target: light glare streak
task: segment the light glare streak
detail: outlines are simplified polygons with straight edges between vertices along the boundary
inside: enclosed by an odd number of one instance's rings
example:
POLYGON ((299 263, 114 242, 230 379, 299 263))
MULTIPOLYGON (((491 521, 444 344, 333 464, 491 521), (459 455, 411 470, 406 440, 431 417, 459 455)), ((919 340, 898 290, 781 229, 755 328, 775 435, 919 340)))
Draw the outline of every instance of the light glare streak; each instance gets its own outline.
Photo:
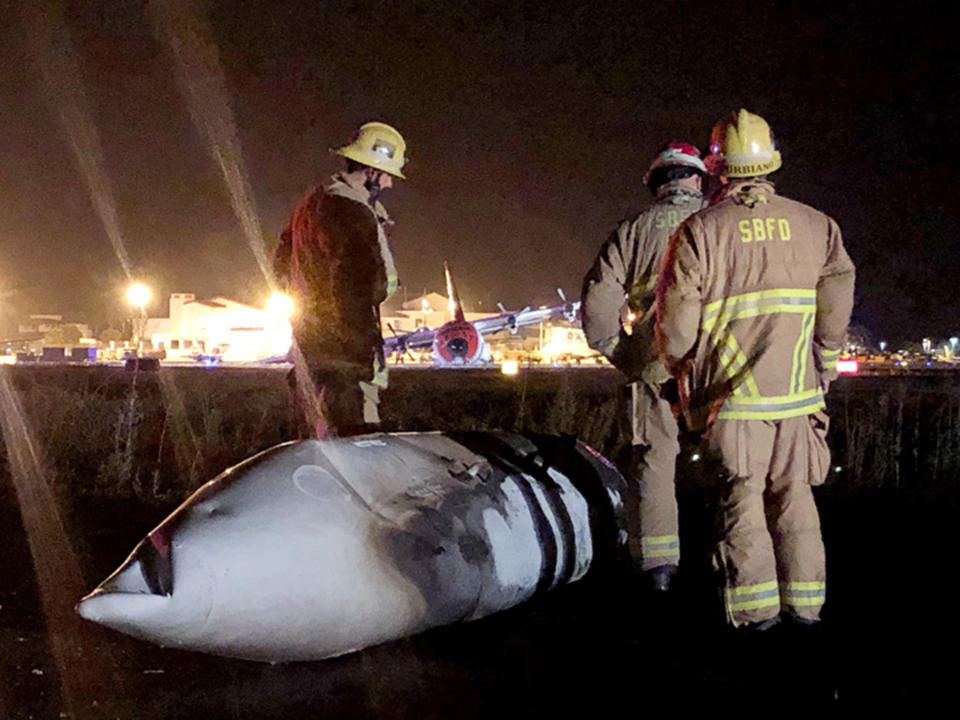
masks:
POLYGON ((89 194, 123 270, 129 279, 132 272, 131 262, 120 227, 112 184, 105 169, 105 161, 99 136, 86 96, 78 63, 60 5, 55 3, 33 5, 28 3, 25 7, 28 34, 31 40, 42 71, 50 104, 56 113, 67 136, 76 165, 86 182, 89 194))
POLYGON ((182 0, 153 0, 149 6, 155 22, 155 32, 167 41, 174 55, 180 87, 195 125, 208 139, 211 153, 221 172, 229 192, 232 207, 248 243, 259 265, 264 278, 271 291, 276 289, 251 186, 244 165, 241 145, 232 112, 229 105, 226 84, 217 49, 209 29, 195 10, 182 0))

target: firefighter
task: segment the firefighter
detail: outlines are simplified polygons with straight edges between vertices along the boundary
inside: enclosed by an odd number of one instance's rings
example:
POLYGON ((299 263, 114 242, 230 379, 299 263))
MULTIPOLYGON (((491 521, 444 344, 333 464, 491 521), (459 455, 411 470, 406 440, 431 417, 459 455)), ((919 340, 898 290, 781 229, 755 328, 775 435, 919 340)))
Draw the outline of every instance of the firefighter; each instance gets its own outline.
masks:
POLYGON ((344 168, 324 187, 313 188, 299 200, 281 237, 274 261, 275 274, 294 300, 291 384, 293 388, 300 435, 322 438, 360 433, 379 422, 379 391, 387 385, 378 305, 397 289, 398 278, 385 230, 392 224, 379 198, 396 178, 403 179, 406 143, 398 131, 383 122, 368 122, 360 127, 349 144, 332 151, 344 158, 344 168))
POLYGON ((742 109, 720 120, 713 129, 710 152, 729 181, 710 207, 687 219, 671 240, 657 290, 657 343, 668 365, 679 380, 681 405, 692 428, 706 430, 706 443, 723 465, 716 563, 723 580, 726 618, 733 627, 765 630, 784 619, 801 624, 816 624, 826 596, 825 554, 811 486, 824 482, 829 466, 824 395, 834 377, 853 303, 855 271, 835 222, 817 210, 777 195, 768 176, 782 166, 767 123, 760 117, 742 109))
POLYGON ((656 156, 643 179, 654 198, 652 206, 633 219, 622 222, 605 242, 584 281, 582 296, 583 327, 589 344, 607 357, 630 380, 630 420, 632 428, 632 450, 628 474, 632 496, 629 500, 631 553, 655 590, 667 591, 679 564, 678 514, 674 483, 676 458, 679 452, 678 425, 667 398, 669 374, 655 354, 653 327, 657 273, 671 234, 685 218, 703 207, 701 185, 706 168, 696 147, 684 142, 674 141, 666 145, 656 156))

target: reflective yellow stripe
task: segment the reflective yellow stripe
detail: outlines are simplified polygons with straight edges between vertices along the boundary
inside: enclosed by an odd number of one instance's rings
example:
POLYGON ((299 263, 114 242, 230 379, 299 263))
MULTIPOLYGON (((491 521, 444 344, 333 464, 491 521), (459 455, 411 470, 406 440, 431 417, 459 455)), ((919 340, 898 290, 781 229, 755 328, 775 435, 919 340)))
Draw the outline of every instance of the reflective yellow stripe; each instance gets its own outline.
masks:
POLYGON ((704 308, 702 324, 703 329, 708 332, 716 326, 722 327, 731 321, 755 316, 785 312, 792 313, 803 313, 815 310, 816 304, 815 291, 787 289, 766 291, 738 296, 732 296, 709 304, 704 308))
POLYGON ((702 330, 708 334, 717 354, 718 359, 733 387, 732 393, 717 416, 724 419, 782 419, 809 414, 825 407, 820 389, 802 391, 806 375, 816 309, 816 290, 807 288, 779 288, 726 297, 707 304, 703 310, 702 330), (732 321, 779 313, 795 313, 803 315, 801 331, 794 348, 793 361, 787 381, 787 388, 792 391, 791 395, 766 397, 762 395, 749 367, 749 360, 739 345, 729 325, 732 321))
POLYGON ((804 392, 783 396, 773 396, 754 398, 747 398, 732 396, 726 399, 718 417, 722 419, 782 419, 810 414, 825 407, 821 388, 815 388, 804 392))
POLYGON ((813 321, 815 317, 814 312, 810 312, 804 317, 801 332, 795 349, 794 360, 794 383, 792 388, 794 393, 801 393, 806 375, 807 361, 810 344, 812 340, 813 321))
POLYGON ((822 347, 818 347, 817 350, 821 365, 824 369, 829 370, 835 369, 838 360, 842 353, 842 349, 832 350, 826 349, 822 347))
POLYGON ((797 393, 791 393, 786 395, 774 396, 765 396, 758 398, 742 399, 738 398, 734 403, 739 406, 756 406, 761 408, 765 406, 774 405, 792 404, 811 399, 815 399, 822 398, 822 390, 818 388, 813 388, 797 393))
POLYGON ((754 292, 731 296, 711 302, 704 307, 704 315, 709 317, 725 305, 743 304, 743 303, 760 301, 772 298, 781 298, 816 299, 816 289, 790 288, 788 289, 774 289, 754 292))
POLYGON ((679 539, 678 535, 673 534, 669 535, 641 537, 641 553, 644 558, 670 558, 679 557, 679 539))
POLYGON ((777 581, 773 580, 757 584, 726 588, 725 593, 725 598, 727 609, 731 613, 743 610, 748 610, 779 605, 780 601, 777 581))
MULTIPOLYGON (((748 361, 732 333, 728 333, 725 344, 719 348, 720 362, 731 381, 743 380, 734 387, 734 393, 738 395, 761 395, 752 374, 742 371, 747 367, 748 361)), ((715 346, 718 342, 715 338, 714 342, 715 346)))
POLYGON ((784 604, 798 607, 824 605, 825 603, 825 597, 821 596, 817 597, 812 597, 792 598, 786 597, 782 600, 784 604))
MULTIPOLYGON (((758 307, 753 307, 745 309, 729 314, 718 316, 718 319, 722 321, 718 325, 724 325, 732 321, 773 314, 791 313, 802 314, 810 313, 814 306, 810 305, 801 305, 785 304, 783 305, 766 305, 758 307)), ((704 329, 708 331, 715 325, 710 321, 705 321, 703 324, 704 329)))
POLYGON ((674 548, 652 549, 641 548, 641 553, 644 558, 658 558, 679 556, 679 547, 672 547, 674 548))
POLYGON ((724 409, 719 412, 717 416, 720 419, 731 420, 780 420, 807 415, 811 414, 826 407, 824 402, 821 400, 806 407, 798 407, 787 410, 728 410, 724 409))
POLYGON ((773 606, 779 606, 780 600, 778 596, 772 597, 734 603, 728 603, 728 607, 729 611, 734 612, 773 606))
POLYGON ((793 581, 781 583, 780 587, 789 590, 824 590, 826 586, 825 581, 793 581))
POLYGON ((780 584, 781 599, 784 604, 796 607, 809 607, 823 605, 825 601, 826 581, 791 581, 780 584))
POLYGON ((744 595, 756 593, 779 588, 776 580, 772 580, 754 585, 740 586, 726 589, 727 595, 744 595))

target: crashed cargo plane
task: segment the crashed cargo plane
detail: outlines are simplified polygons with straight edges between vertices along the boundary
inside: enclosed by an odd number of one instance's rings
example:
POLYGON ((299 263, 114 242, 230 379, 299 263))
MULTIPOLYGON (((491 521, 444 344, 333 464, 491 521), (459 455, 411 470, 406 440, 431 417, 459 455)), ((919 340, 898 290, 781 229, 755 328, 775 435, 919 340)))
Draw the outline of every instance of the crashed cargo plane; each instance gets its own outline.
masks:
POLYGON ((623 478, 609 462, 575 439, 476 432, 447 435, 436 433, 399 433, 285 443, 252 457, 204 485, 137 546, 123 565, 77 605, 80 616, 159 645, 267 662, 314 660, 332 657, 450 623, 477 619, 520 603, 532 595, 582 578, 588 571, 623 548, 623 478))

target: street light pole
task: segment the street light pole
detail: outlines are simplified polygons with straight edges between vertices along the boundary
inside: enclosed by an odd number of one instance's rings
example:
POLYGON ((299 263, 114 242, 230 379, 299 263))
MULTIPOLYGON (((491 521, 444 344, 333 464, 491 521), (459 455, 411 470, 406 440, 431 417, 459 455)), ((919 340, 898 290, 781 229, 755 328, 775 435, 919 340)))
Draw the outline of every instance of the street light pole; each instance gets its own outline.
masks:
POLYGON ((132 340, 135 347, 136 356, 139 356, 142 342, 142 336, 145 330, 146 318, 146 313, 145 306, 149 302, 151 295, 150 289, 142 283, 136 282, 131 285, 127 290, 126 295, 127 301, 131 305, 135 312, 132 317, 132 332, 133 336, 132 340))

